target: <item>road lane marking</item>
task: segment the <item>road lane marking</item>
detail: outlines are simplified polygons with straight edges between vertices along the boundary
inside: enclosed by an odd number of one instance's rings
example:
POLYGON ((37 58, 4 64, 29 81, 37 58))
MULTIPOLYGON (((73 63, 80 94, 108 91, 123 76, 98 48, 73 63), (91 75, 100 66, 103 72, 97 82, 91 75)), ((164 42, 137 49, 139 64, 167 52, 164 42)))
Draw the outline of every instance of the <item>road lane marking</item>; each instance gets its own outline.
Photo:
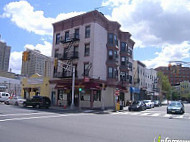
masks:
POLYGON ((156 117, 160 115, 160 113, 155 113, 151 115, 150 116, 156 117))
POLYGON ((35 112, 37 113, 22 113, 8 114, 1 114, 0 117, 9 116, 24 116, 38 114, 54 114, 52 113, 41 113, 35 112))
POLYGON ((166 114, 162 117, 171 117, 173 115, 169 114, 166 114))
POLYGON ((61 117, 72 116, 80 115, 83 116, 92 115, 94 114, 90 114, 84 113, 86 114, 66 114, 52 115, 43 116, 29 117, 14 118, 12 118, 4 119, 0 120, 0 122, 13 121, 15 121, 18 120, 16 121, 23 120, 38 119, 47 118, 57 118, 61 117))
POLYGON ((183 118, 185 116, 183 115, 174 117, 175 118, 183 118))
POLYGON ((142 113, 141 116, 147 116, 148 115, 152 113, 142 113))

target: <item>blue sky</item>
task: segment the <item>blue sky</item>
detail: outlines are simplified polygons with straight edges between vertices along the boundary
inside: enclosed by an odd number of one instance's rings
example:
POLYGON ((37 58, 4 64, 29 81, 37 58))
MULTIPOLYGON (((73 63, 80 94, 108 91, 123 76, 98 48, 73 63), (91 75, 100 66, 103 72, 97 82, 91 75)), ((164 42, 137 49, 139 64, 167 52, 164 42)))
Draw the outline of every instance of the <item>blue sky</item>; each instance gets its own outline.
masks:
POLYGON ((130 32, 132 34, 132 38, 135 42, 134 55, 134 59, 142 61, 149 68, 154 68, 160 66, 166 66, 168 62, 173 60, 190 61, 190 18, 190 1, 188 0, 144 0, 69 0, 26 0, 23 1, 1 0, 0 5, 0 28, 1 40, 5 42, 13 48, 11 50, 10 67, 14 73, 20 73, 21 67, 22 52, 27 48, 40 50, 45 55, 51 55, 52 39, 52 27, 51 23, 77 15, 86 12, 91 11, 98 7, 105 6, 98 9, 100 12, 104 13, 107 18, 114 21, 118 21, 121 25, 121 30, 130 32))

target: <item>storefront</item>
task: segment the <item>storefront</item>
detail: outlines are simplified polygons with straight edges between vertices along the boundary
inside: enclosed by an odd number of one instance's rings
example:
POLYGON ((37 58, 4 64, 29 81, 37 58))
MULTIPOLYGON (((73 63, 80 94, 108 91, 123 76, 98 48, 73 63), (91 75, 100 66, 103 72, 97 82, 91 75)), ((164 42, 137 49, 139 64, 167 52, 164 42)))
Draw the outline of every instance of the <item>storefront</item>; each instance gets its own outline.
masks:
POLYGON ((135 87, 130 87, 130 92, 132 96, 132 101, 136 101, 141 100, 140 95, 140 89, 135 87))
POLYGON ((21 96, 24 98, 32 98, 32 97, 37 95, 41 96, 45 96, 50 97, 49 92, 50 92, 49 85, 49 78, 47 77, 43 77, 38 74, 35 74, 33 75, 29 78, 23 78, 22 81, 22 85, 21 96))
MULTIPOLYGON (((110 86, 107 85, 106 82, 101 81, 92 79, 86 81, 82 79, 77 79, 79 80, 75 80, 74 100, 74 103, 75 107, 88 108, 92 109, 101 108, 113 108, 115 104, 115 91, 116 87, 110 86)), ((68 107, 71 105, 72 99, 72 80, 70 79, 66 79, 62 80, 50 80, 50 86, 51 90, 52 98, 53 99, 55 100, 53 104, 62 107, 68 107)))

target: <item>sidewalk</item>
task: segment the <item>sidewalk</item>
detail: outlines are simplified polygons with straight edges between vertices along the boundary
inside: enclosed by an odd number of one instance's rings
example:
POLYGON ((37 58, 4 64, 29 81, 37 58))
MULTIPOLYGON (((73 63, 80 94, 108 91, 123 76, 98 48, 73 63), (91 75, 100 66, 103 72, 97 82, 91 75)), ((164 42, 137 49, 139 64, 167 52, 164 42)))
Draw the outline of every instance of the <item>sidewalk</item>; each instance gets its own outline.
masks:
MULTIPOLYGON (((100 108, 97 109, 81 108, 80 111, 78 107, 76 107, 72 109, 69 107, 65 108, 62 106, 63 107, 57 106, 51 106, 50 109, 52 110, 66 112, 73 113, 71 112, 76 113, 109 113, 116 112, 116 111, 112 109, 114 108, 110 108, 103 110, 100 108)), ((122 108, 124 109, 117 111, 119 112, 128 111, 128 106, 124 107, 122 108)))

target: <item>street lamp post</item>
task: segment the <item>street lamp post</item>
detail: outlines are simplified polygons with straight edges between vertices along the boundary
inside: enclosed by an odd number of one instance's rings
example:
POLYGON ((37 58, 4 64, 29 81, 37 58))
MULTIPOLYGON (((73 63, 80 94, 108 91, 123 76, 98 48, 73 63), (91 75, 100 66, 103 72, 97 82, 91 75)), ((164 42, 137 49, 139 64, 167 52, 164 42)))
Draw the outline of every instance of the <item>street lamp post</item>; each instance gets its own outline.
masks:
POLYGON ((72 66, 72 98, 71 109, 74 109, 74 100, 75 86, 75 66, 72 66))

